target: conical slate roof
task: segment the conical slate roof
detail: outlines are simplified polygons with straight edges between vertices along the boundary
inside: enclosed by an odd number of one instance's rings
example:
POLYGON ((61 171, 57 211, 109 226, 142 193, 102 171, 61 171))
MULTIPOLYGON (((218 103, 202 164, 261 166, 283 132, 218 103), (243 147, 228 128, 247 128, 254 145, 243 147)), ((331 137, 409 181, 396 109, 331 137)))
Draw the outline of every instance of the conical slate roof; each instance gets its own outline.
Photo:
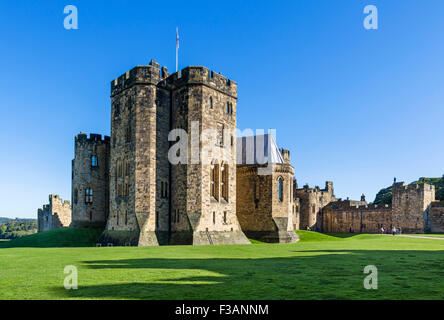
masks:
POLYGON ((248 164, 282 163, 284 163, 282 155, 272 135, 266 134, 262 135, 257 135, 253 136, 241 137, 237 138, 237 145, 236 162, 243 165, 248 164))

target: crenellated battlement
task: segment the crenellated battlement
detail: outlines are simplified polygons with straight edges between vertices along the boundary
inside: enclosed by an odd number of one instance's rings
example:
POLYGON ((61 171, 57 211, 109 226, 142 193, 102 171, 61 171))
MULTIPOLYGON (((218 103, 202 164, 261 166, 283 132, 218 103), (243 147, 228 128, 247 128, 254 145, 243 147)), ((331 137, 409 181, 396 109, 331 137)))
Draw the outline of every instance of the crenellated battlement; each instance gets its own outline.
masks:
POLYGON ((221 75, 202 66, 189 66, 179 71, 172 74, 168 73, 166 67, 162 67, 152 59, 148 66, 137 66, 115 79, 111 83, 111 96, 115 96, 124 90, 136 84, 144 84, 159 85, 168 89, 176 89, 186 85, 199 84, 204 85, 233 97, 237 99, 237 83, 221 75))
POLYGON ((145 65, 137 66, 118 77, 111 82, 111 97, 130 87, 136 84, 149 84, 156 85, 162 80, 170 76, 168 72, 166 66, 161 68, 159 64, 153 60, 151 60, 149 65, 145 65))
POLYGON ((404 192, 415 191, 419 192, 420 191, 431 191, 435 189, 435 186, 430 184, 425 183, 421 184, 413 184, 407 185, 403 182, 398 182, 400 183, 394 183, 393 186, 393 191, 404 192))
POLYGON ((103 139, 101 134, 96 134, 92 133, 88 136, 89 135, 85 133, 81 133, 75 136, 75 141, 76 145, 79 143, 83 144, 86 143, 105 143, 109 144, 110 142, 110 137, 108 136, 103 136, 103 139))
POLYGON ((166 84, 170 86, 174 89, 187 85, 192 84, 198 84, 205 85, 211 88, 231 96, 235 98, 237 97, 237 83, 225 77, 220 74, 210 70, 202 66, 189 66, 173 74, 166 79, 166 84))
POLYGON ((363 211, 384 211, 391 212, 392 210, 392 205, 384 204, 386 205, 370 204, 364 204, 360 201, 346 200, 339 199, 339 200, 332 202, 327 206, 331 208, 331 209, 338 212, 343 211, 358 212, 356 213, 363 211))
POLYGON ((322 190, 319 186, 316 186, 312 188, 307 184, 306 184, 301 188, 303 189, 297 189, 299 190, 308 193, 332 193, 333 195, 333 182, 329 181, 326 181, 324 190, 323 188, 322 190))
MULTIPOLYGON (((71 207, 70 201, 66 200, 64 200, 57 194, 50 194, 49 197, 49 206, 54 206, 54 204, 57 204, 66 207, 71 207)), ((44 207, 45 209, 45 204, 44 207)))

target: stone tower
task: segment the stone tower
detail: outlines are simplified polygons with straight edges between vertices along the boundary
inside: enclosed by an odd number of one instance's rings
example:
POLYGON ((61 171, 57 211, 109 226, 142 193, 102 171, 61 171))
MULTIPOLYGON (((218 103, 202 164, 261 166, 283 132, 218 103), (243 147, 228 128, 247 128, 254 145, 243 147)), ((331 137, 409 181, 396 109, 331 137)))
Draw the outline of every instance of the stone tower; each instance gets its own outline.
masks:
POLYGON ((403 233, 422 233, 425 231, 426 225, 425 221, 432 202, 435 200, 435 188, 433 185, 425 184, 415 184, 406 186, 403 182, 393 184, 393 196, 392 200, 393 214, 393 225, 397 228, 401 226, 403 233))
POLYGON ((322 229, 322 221, 321 217, 323 208, 331 202, 336 200, 333 187, 333 182, 327 181, 325 184, 325 189, 321 189, 317 186, 314 188, 310 188, 307 184, 301 189, 296 189, 296 197, 300 199, 301 217, 301 221, 300 228, 306 230, 304 229, 310 228, 310 230, 318 230, 318 231, 322 229))
POLYGON ((186 130, 188 141, 188 163, 171 165, 171 244, 225 244, 250 243, 241 230, 236 215, 236 141, 235 137, 236 121, 237 84, 230 80, 203 67, 191 66, 167 78, 167 85, 171 92, 172 107, 171 128, 186 130), (203 148, 211 147, 211 151, 203 153, 203 148), (200 153, 201 157, 196 159, 196 155, 200 153), (203 132, 214 133, 209 135, 203 132))
POLYGON ((138 66, 127 72, 111 83, 111 144, 110 167, 110 214, 107 224, 106 232, 102 237, 102 241, 107 241, 115 244, 152 245, 164 244, 168 242, 168 218, 169 206, 168 193, 165 197, 163 184, 169 182, 169 173, 167 153, 168 149, 169 110, 170 104, 168 92, 158 86, 159 81, 167 75, 165 70, 160 71, 160 66, 152 60, 148 66, 138 66))
MULTIPOLYGON (((152 60, 149 65, 136 67, 111 82, 111 101, 112 107, 110 173, 110 213, 105 232, 99 240, 103 243, 111 243, 119 245, 206 244, 249 243, 238 224, 235 212, 236 190, 235 154, 236 102, 236 84, 202 67, 188 67, 172 75, 152 60), (198 156, 198 163, 186 161, 178 164, 171 164, 168 157, 170 147, 169 134, 171 129, 182 129, 190 142, 184 152, 190 159, 192 150, 187 148, 193 142, 197 147, 192 156, 198 156), (228 156, 227 161, 215 158, 209 164, 201 162, 199 157, 205 141, 199 141, 204 129, 215 129, 219 132, 228 132, 227 138, 220 136, 218 148, 223 149, 228 156), (191 133, 194 124, 196 136, 191 133), (217 176, 216 182, 211 179, 217 176)), ((171 144, 177 140, 174 136, 171 144)))
POLYGON ((110 145, 110 137, 106 136, 102 138, 100 134, 90 134, 89 138, 86 134, 80 133, 75 138, 75 156, 72 162, 72 227, 104 227, 109 214, 109 167, 110 145))

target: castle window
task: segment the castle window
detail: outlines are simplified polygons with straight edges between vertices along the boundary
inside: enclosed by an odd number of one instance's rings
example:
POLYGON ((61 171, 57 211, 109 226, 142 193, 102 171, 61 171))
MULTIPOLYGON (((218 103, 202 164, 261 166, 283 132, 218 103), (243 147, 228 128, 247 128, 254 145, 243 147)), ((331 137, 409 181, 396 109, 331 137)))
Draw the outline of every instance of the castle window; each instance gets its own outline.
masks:
POLYGON ((114 117, 119 117, 120 115, 120 105, 118 104, 115 105, 114 113, 114 117))
POLYGON ((78 202, 78 190, 77 188, 74 190, 73 199, 74 204, 77 204, 78 202))
POLYGON ((278 178, 278 193, 279 201, 282 202, 283 200, 283 180, 282 178, 278 178))
POLYGON ((216 215, 214 211, 213 212, 213 224, 217 223, 216 222, 216 215))
POLYGON ((159 212, 156 211, 156 217, 155 215, 156 220, 155 225, 156 225, 156 229, 160 228, 159 227, 159 212))
POLYGON ((219 200, 219 185, 218 187, 219 181, 219 165, 218 163, 214 163, 211 165, 210 174, 210 193, 213 198, 217 200, 219 200))
POLYGON ((127 143, 131 142, 131 138, 132 132, 131 125, 129 122, 128 125, 126 129, 126 141, 127 143))
POLYGON ((209 99, 209 108, 212 109, 213 109, 213 100, 211 96, 209 99))
POLYGON ((169 183, 161 181, 161 198, 168 198, 168 184, 169 183))
POLYGON ((224 125, 220 123, 217 123, 217 131, 216 142, 216 146, 224 147, 224 125))
POLYGON ((224 211, 223 219, 223 223, 226 224, 227 224, 227 213, 228 212, 224 211))
POLYGON ((125 183, 125 195, 126 197, 129 196, 129 185, 126 181, 125 183))
POLYGON ((92 221, 92 213, 90 210, 89 215, 89 220, 92 221))
POLYGON ((91 155, 91 167, 97 167, 98 165, 98 160, 97 156, 93 155, 92 157, 91 155))
POLYGON ((92 203, 93 201, 93 190, 91 188, 87 188, 85 191, 85 203, 92 203))
POLYGON ((128 213, 129 212, 125 211, 125 225, 129 224, 128 223, 128 213))
POLYGON ((226 113, 230 115, 234 114, 233 113, 233 109, 232 104, 233 103, 227 102, 226 107, 226 113))
POLYGON ((222 174, 221 184, 222 196, 224 200, 228 201, 228 189, 229 185, 228 180, 229 169, 228 168, 228 164, 223 164, 221 167, 222 174))

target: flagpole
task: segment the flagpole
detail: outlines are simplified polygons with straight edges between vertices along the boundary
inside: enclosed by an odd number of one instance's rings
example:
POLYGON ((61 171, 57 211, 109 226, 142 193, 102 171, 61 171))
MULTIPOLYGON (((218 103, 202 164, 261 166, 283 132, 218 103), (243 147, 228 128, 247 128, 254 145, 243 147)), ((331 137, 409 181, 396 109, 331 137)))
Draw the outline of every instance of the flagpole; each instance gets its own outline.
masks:
POLYGON ((178 70, 178 55, 179 43, 179 39, 178 28, 176 28, 176 73, 178 70))

